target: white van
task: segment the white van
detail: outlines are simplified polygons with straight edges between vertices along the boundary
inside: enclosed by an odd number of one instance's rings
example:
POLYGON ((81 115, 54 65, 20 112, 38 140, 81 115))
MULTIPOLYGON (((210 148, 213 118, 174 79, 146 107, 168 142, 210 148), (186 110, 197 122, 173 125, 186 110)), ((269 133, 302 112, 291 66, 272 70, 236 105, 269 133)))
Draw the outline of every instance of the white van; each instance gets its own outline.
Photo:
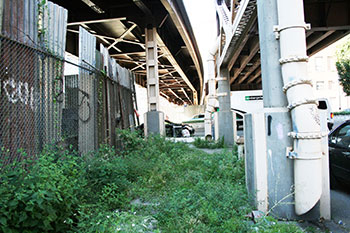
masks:
POLYGON ((331 130, 334 124, 334 115, 331 110, 331 107, 327 98, 319 98, 318 101, 318 108, 320 112, 325 111, 327 112, 327 125, 329 130, 331 130))

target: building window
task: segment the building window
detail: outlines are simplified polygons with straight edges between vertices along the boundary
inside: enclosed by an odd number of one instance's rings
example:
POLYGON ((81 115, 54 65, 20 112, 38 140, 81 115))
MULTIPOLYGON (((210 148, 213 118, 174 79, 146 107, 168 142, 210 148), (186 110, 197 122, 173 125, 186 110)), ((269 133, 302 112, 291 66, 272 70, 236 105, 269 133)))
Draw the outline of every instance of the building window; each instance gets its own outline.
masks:
POLYGON ((330 56, 328 56, 327 59, 327 67, 328 71, 332 71, 332 72, 336 70, 335 64, 335 60, 334 57, 330 56))
POLYGON ((323 90, 324 88, 324 81, 317 81, 316 84, 316 90, 323 90))
POLYGON ((323 57, 316 57, 315 60, 315 70, 318 71, 324 71, 323 57))

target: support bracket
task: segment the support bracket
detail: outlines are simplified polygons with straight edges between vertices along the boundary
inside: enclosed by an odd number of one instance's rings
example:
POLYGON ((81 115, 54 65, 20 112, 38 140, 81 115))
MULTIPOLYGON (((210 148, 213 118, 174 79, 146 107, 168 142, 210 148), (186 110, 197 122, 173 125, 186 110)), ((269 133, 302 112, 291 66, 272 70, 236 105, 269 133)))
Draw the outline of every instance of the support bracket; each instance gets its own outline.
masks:
POLYGON ((316 104, 318 107, 318 101, 315 99, 306 99, 296 102, 292 103, 287 107, 290 111, 299 106, 307 104, 316 104))
POLYGON ((293 138, 294 139, 306 140, 309 139, 320 139, 328 135, 328 132, 309 133, 303 133, 289 132, 288 135, 289 136, 293 138))
POLYGON ((287 63, 296 62, 308 62, 309 58, 308 56, 290 56, 292 57, 288 57, 279 59, 280 64, 282 65, 287 63))
POLYGON ((218 97, 222 97, 227 96, 227 93, 225 92, 223 93, 217 93, 216 96, 218 97))
POLYGON ((295 160, 318 160, 322 158, 322 156, 308 157, 303 157, 299 156, 299 154, 298 153, 294 151, 292 147, 287 147, 286 150, 286 156, 288 159, 295 160))
POLYGON ((296 28, 304 28, 306 30, 310 30, 311 28, 311 24, 307 23, 303 23, 305 24, 293 25, 286 25, 282 26, 278 25, 273 26, 273 30, 275 34, 275 38, 278 40, 280 37, 280 32, 287 29, 296 28))
POLYGON ((286 93, 288 89, 292 88, 293 87, 298 85, 307 84, 313 86, 312 81, 313 80, 307 80, 303 79, 301 80, 297 80, 287 83, 283 88, 283 92, 286 93))

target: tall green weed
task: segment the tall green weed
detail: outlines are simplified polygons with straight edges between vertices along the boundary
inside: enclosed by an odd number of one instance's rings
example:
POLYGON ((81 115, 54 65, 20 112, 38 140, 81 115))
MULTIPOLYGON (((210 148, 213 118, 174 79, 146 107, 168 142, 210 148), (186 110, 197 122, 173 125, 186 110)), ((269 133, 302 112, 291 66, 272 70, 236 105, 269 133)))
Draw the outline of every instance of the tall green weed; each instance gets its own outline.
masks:
POLYGON ((97 152, 82 156, 76 153, 58 148, 47 148, 32 161, 26 154, 22 155, 29 158, 19 163, 14 163, 3 167, 0 172, 0 232, 143 232, 270 232, 288 232, 288 230, 299 231, 294 225, 281 225, 266 217, 255 225, 244 216, 252 210, 245 187, 244 168, 244 161, 238 157, 236 148, 224 150, 220 153, 208 154, 196 149, 192 149, 183 143, 175 143, 159 137, 140 138, 136 132, 118 131, 118 136, 122 143, 123 150, 118 150, 102 144, 97 152))
POLYGON ((194 142, 193 143, 197 148, 201 148, 214 149, 225 148, 227 147, 224 142, 224 138, 223 137, 216 141, 212 141, 206 140, 200 138, 196 138, 194 142))
MULTIPOLYGON (((13 163, 3 167, 0 172, 0 228, 2 232, 36 232, 49 231, 62 232, 71 229, 80 202, 79 195, 82 186, 84 186, 84 180, 81 176, 80 157, 71 154, 67 151, 63 151, 56 149, 47 148, 34 160, 30 159, 26 159, 21 162, 13 163)), ((26 153, 22 153, 22 156, 26 157, 26 153)))

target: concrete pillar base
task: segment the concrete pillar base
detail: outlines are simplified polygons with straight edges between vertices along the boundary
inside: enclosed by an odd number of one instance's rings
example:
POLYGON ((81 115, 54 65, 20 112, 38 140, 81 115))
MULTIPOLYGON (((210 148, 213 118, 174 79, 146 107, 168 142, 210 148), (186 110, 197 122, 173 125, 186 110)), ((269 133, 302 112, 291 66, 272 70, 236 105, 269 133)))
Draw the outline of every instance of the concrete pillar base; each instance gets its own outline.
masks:
POLYGON ((285 108, 284 110, 271 112, 265 112, 266 140, 267 157, 268 185, 268 192, 269 208, 274 215, 281 218, 292 219, 314 220, 320 218, 320 206, 318 204, 306 214, 299 216, 295 214, 294 199, 294 161, 286 157, 286 147, 293 147, 293 140, 286 135, 292 131, 292 124, 289 112, 285 108))
POLYGON ((144 114, 144 133, 146 137, 152 134, 154 135, 158 135, 165 136, 165 128, 164 117, 164 113, 159 111, 149 111, 144 114))
POLYGON ((223 137, 224 137, 224 141, 226 145, 230 146, 234 145, 235 140, 234 133, 233 113, 229 110, 230 111, 224 111, 220 110, 218 113, 218 133, 216 137, 217 140, 222 138, 223 137))
POLYGON ((313 220, 317 219, 321 216, 319 203, 311 210, 307 213, 301 216, 296 215, 294 204, 294 162, 286 157, 286 147, 293 147, 293 140, 286 135, 293 130, 289 114, 286 108, 277 108, 270 112, 249 114, 245 114, 245 144, 246 172, 248 193, 253 196, 254 203, 258 209, 264 212, 268 211, 274 216, 285 219, 296 220, 302 219, 307 220, 313 220))

